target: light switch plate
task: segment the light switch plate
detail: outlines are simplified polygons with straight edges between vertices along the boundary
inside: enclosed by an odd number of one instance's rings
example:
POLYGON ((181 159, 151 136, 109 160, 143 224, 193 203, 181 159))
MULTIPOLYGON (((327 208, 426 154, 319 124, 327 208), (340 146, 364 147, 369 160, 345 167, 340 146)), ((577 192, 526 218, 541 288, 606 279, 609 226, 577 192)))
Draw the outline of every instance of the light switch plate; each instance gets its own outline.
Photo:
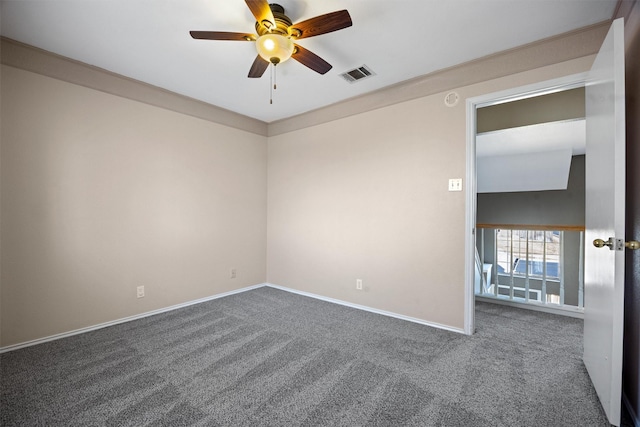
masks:
POLYGON ((448 190, 451 191, 462 191, 462 179, 449 179, 449 186, 448 190))

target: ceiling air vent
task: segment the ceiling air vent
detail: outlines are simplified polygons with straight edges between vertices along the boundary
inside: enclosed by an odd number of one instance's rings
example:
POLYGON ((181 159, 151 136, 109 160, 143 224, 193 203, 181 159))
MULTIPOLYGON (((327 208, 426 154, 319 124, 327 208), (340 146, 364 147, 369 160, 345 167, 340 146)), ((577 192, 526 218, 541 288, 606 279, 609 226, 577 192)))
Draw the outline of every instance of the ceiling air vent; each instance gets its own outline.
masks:
POLYGON ((351 84, 355 82, 375 75, 373 71, 365 65, 362 66, 346 72, 339 75, 351 84))

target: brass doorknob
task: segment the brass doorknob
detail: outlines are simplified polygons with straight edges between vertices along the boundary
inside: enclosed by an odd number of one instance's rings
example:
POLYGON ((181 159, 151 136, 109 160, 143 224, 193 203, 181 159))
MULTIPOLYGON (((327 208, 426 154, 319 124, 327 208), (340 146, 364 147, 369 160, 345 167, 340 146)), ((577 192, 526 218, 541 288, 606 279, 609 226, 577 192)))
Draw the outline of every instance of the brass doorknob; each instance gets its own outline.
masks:
POLYGON ((601 247, 607 246, 610 248, 614 247, 613 246, 613 239, 610 239, 606 241, 602 239, 596 239, 593 241, 593 245, 598 248, 603 248, 601 247))
POLYGON ((636 250, 640 248, 640 242, 632 240, 632 241, 625 242, 625 247, 631 250, 636 250))

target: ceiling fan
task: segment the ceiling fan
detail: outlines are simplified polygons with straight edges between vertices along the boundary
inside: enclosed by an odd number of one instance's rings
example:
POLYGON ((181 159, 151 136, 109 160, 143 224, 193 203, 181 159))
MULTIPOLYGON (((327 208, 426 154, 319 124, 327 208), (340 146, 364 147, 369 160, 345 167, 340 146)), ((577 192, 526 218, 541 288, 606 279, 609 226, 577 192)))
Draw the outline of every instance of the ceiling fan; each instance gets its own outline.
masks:
POLYGON ((325 14, 294 24, 285 14, 284 8, 277 4, 270 4, 265 0, 244 0, 256 20, 255 27, 257 34, 245 33, 210 31, 190 31, 190 35, 195 39, 241 41, 250 41, 255 42, 258 53, 248 73, 248 78, 258 78, 262 76, 270 64, 276 65, 292 58, 311 69, 321 74, 327 73, 332 67, 329 63, 315 54, 293 42, 296 40, 321 35, 346 28, 352 25, 352 20, 347 10, 343 10, 325 14))

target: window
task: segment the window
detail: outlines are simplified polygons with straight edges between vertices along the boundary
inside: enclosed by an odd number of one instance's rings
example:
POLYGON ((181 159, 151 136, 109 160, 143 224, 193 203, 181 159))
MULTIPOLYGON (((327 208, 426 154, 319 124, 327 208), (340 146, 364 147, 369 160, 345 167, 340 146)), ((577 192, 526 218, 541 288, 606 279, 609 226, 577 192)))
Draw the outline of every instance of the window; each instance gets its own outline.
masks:
POLYGON ((561 241, 563 234, 559 231, 527 230, 496 230, 496 238, 498 274, 510 275, 513 271, 513 276, 525 277, 555 280, 559 280, 561 271, 560 258, 561 241))
POLYGON ((486 224, 478 223, 476 241, 478 249, 476 259, 475 294, 482 297, 502 299, 536 305, 544 305, 551 304, 562 309, 569 307, 581 310, 584 306, 583 268, 584 264, 584 230, 582 226, 554 226, 495 224, 486 224))

